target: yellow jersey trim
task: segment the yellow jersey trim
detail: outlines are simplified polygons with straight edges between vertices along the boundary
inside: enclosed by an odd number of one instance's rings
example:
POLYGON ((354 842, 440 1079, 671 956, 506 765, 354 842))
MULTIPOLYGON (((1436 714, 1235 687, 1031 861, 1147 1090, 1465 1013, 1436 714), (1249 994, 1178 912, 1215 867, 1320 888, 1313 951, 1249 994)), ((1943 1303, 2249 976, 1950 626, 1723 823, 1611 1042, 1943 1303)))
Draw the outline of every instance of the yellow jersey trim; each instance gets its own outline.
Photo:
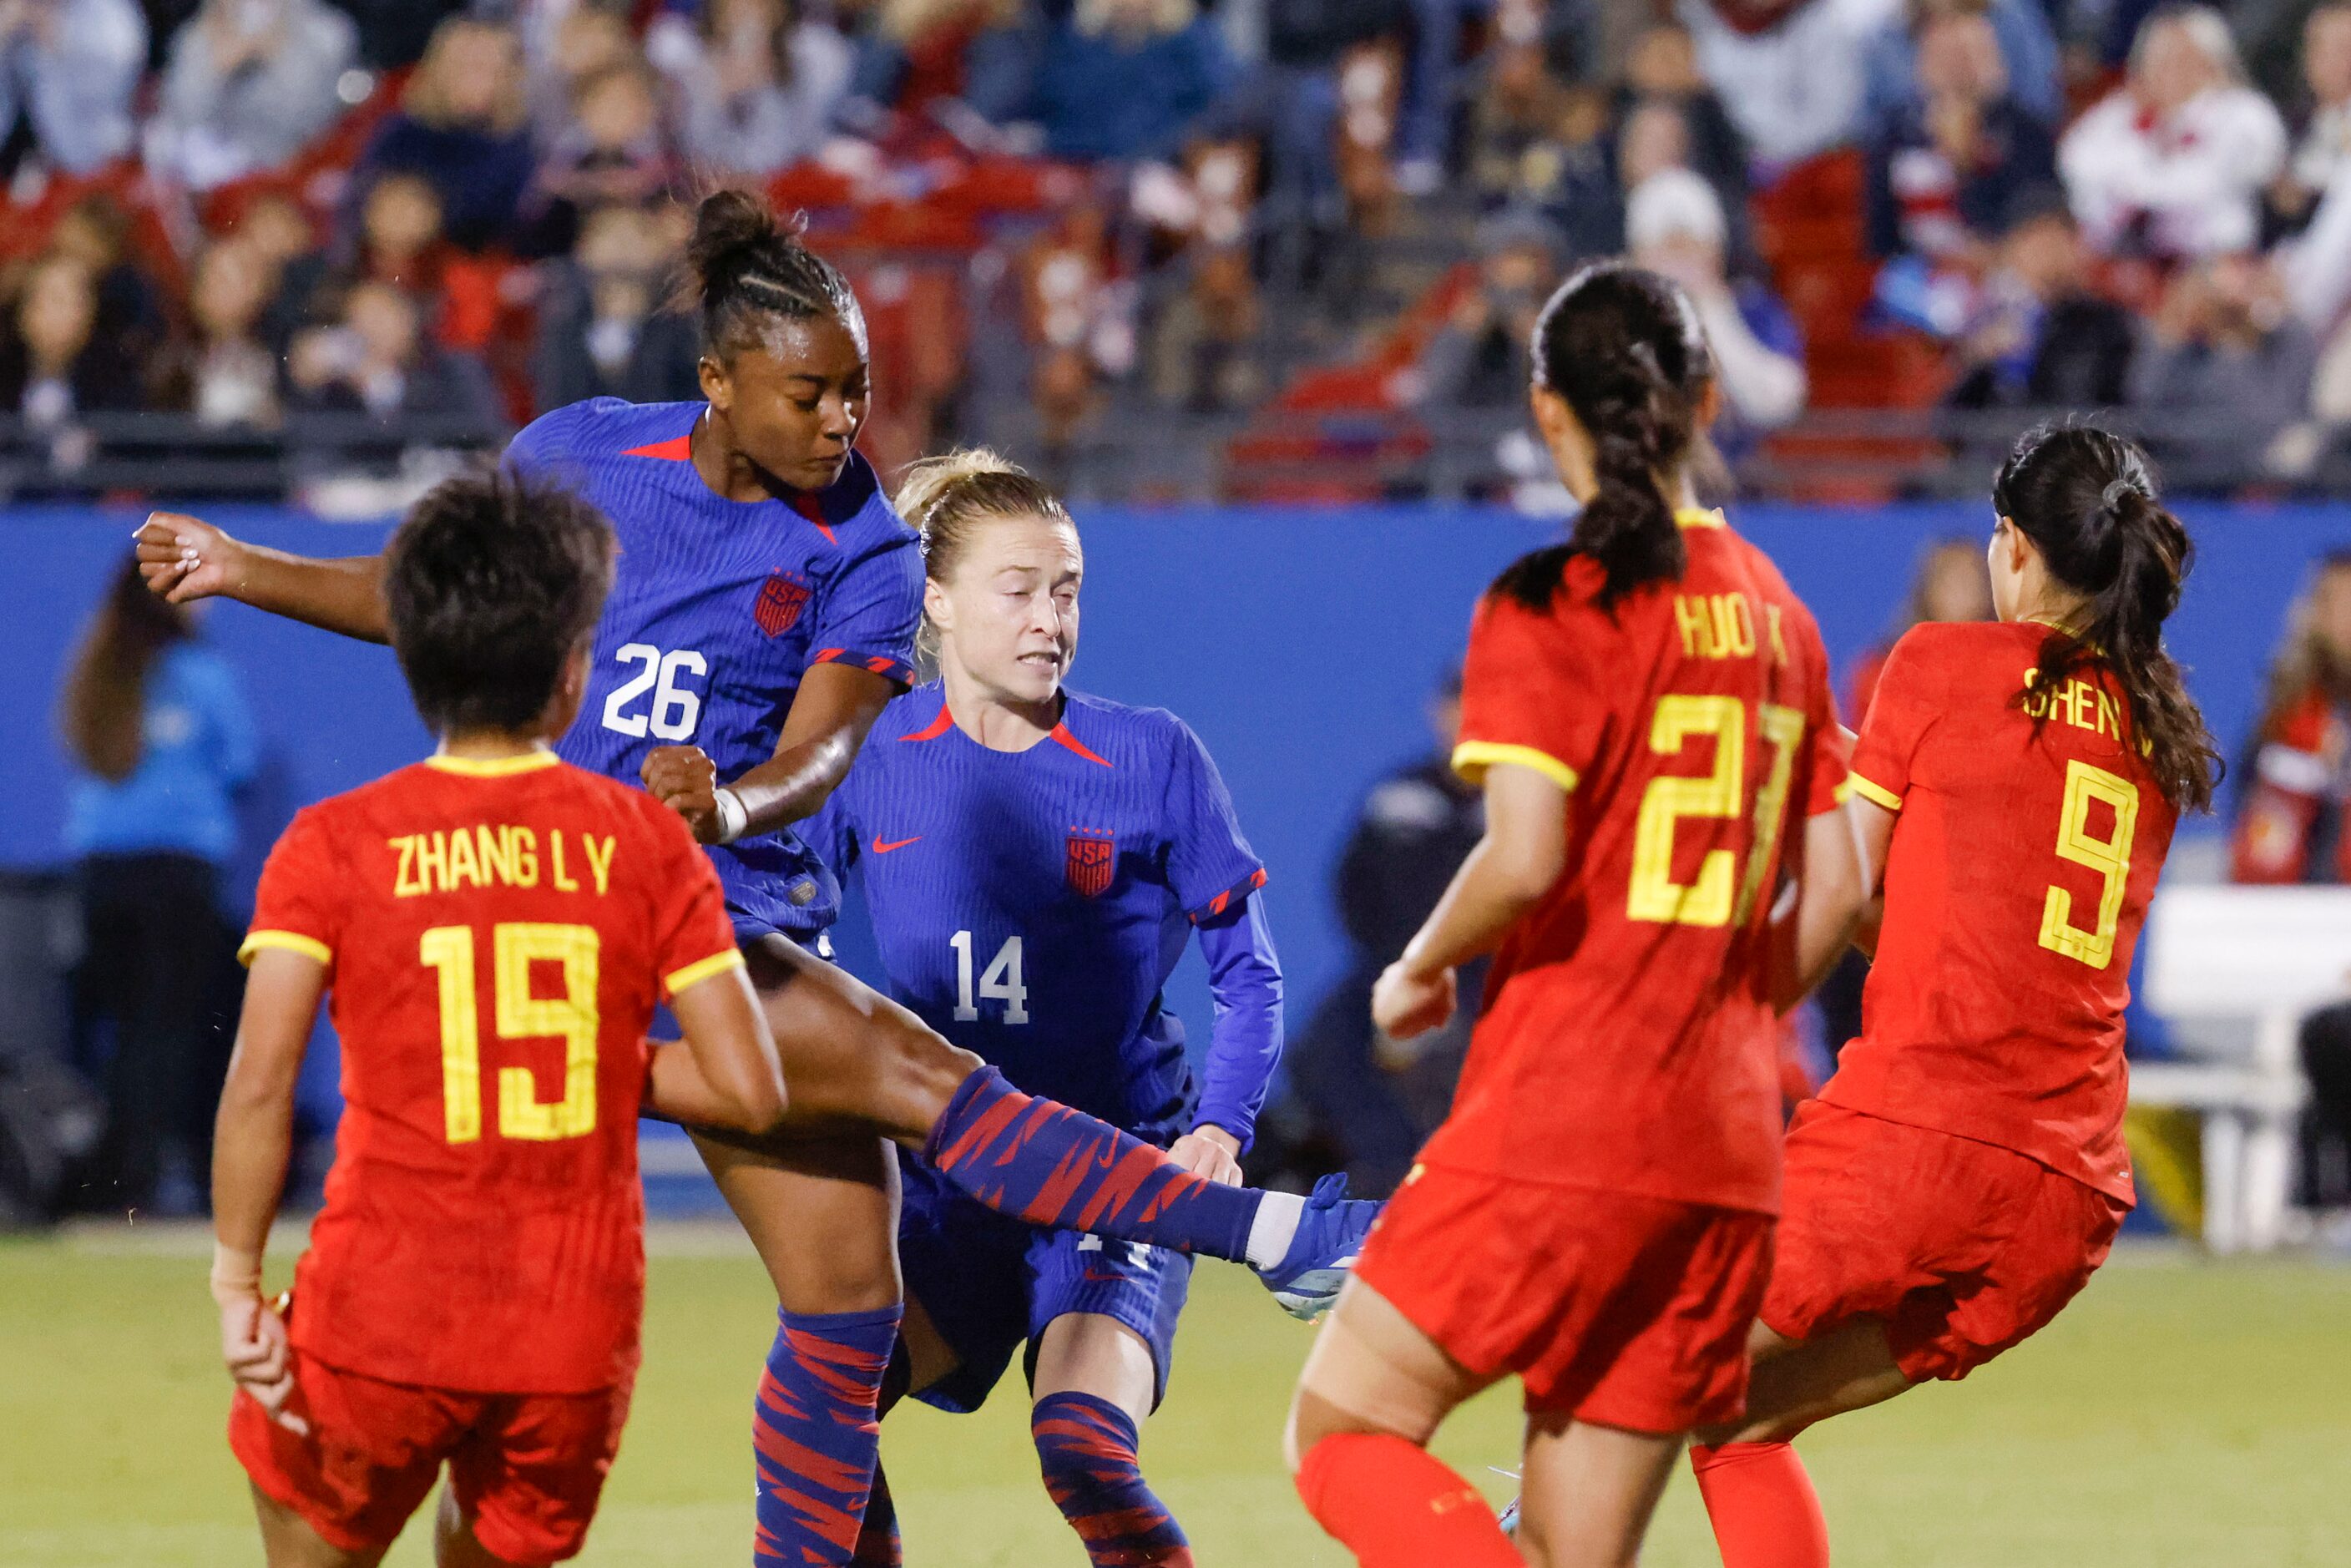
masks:
POLYGON ((326 944, 298 933, 271 929, 258 929, 247 934, 237 952, 238 962, 249 966, 257 952, 266 949, 277 949, 295 952, 314 959, 322 965, 332 965, 332 951, 326 944))
POLYGON ((436 754, 425 759, 425 765, 439 770, 462 776, 478 778, 498 778, 531 771, 558 765, 559 758, 550 750, 541 748, 531 752, 510 757, 477 758, 455 757, 436 754))
POLYGON ((1677 508, 1673 515, 1676 525, 1683 528, 1719 528, 1727 526, 1723 512, 1719 508, 1677 508))
POLYGON ((1849 773, 1847 781, 1854 792, 1890 811, 1899 812, 1904 805, 1901 797, 1857 773, 1849 773))
POLYGON ((1856 791, 1856 779, 1848 770, 1847 776, 1833 789, 1833 801, 1840 806, 1845 803, 1856 791))
POLYGON ((1546 753, 1531 747, 1498 742, 1468 741, 1458 744, 1450 758, 1454 771, 1471 784, 1481 783, 1488 768, 1497 763, 1526 767, 1550 779, 1566 791, 1573 792, 1578 784, 1577 771, 1546 753))
POLYGON ((721 952, 677 969, 664 977, 664 985, 673 997, 697 983, 730 969, 745 968, 745 959, 738 948, 730 947, 721 952))

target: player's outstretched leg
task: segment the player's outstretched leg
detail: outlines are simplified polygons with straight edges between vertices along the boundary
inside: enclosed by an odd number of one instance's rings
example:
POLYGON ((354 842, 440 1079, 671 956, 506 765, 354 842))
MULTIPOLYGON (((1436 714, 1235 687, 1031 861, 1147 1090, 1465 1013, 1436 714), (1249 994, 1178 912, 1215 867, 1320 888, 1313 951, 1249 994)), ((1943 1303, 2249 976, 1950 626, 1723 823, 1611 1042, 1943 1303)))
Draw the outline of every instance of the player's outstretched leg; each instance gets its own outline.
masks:
POLYGON ((956 1049, 910 1013, 834 967, 778 936, 746 947, 792 1092, 789 1128, 836 1128, 848 1122, 872 1126, 914 1150, 984 1205, 1034 1225, 1078 1230, 1249 1264, 1292 1315, 1312 1319, 1327 1309, 1378 1212, 1378 1204, 1344 1198, 1343 1180, 1328 1179, 1311 1198, 1212 1184, 1173 1163, 1159 1150, 1069 1106, 1023 1094, 972 1053, 956 1049))

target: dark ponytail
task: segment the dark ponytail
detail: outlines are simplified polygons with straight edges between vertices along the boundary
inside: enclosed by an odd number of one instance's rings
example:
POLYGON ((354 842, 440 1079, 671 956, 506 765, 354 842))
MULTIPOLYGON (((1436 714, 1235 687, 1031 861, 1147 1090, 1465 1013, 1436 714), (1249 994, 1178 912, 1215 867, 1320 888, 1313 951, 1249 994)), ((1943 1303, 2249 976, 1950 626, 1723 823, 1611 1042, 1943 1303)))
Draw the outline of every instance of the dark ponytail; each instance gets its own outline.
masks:
POLYGON ((784 221, 757 194, 732 188, 716 191, 699 203, 685 259, 688 276, 682 303, 698 311, 704 352, 724 361, 743 350, 762 346, 765 322, 773 317, 805 319, 830 316, 847 323, 858 320, 861 309, 843 273, 801 243, 801 220, 784 221))
POLYGON ((1992 497, 1999 513, 2032 540, 2057 581, 2086 597, 2082 625, 2052 629, 2043 642, 2028 690, 2053 691, 2083 669, 2101 663, 2113 672, 2125 695, 2132 734, 2163 792, 2179 810, 2210 810, 2221 764, 2217 746, 2162 640, 2162 626, 2177 607, 2195 552, 2186 528, 2158 500, 2146 461, 2133 444, 2107 431, 2086 425, 2042 426, 2022 435, 1995 480, 1992 497))
POLYGON ((1539 610, 1548 607, 1573 557, 1590 556, 1604 573, 1597 601, 1603 609, 1649 582, 1678 579, 1687 561, 1684 544, 1661 484, 1690 459, 1698 442, 1698 406, 1713 372, 1711 356, 1697 315, 1678 286, 1656 274, 1621 263, 1603 263, 1581 269, 1560 287, 1545 306, 1532 334, 1533 385, 1561 396, 1594 443, 1597 491, 1583 508, 1567 544, 1535 551, 1506 569, 1493 588, 1539 610))

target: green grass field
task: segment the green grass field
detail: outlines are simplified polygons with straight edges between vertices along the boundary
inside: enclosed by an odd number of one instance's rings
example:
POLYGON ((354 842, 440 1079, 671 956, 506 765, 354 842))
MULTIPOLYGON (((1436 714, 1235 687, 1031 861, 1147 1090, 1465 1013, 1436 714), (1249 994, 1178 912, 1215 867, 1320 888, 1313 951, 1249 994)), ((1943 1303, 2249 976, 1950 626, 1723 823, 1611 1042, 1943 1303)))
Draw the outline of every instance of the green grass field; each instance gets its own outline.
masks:
MULTIPOLYGON (((2142 1251, 2119 1257, 2050 1332, 1958 1388, 1934 1387, 1816 1433, 1804 1445, 1836 1532, 1840 1568, 1991 1568, 1994 1565, 2337 1565, 2351 1554, 2351 1269, 2290 1262, 2220 1266, 2142 1251)), ((258 1560, 241 1480, 220 1436, 225 1396, 198 1236, 143 1230, 0 1244, 0 1562, 8 1568, 192 1568, 258 1560)), ((737 1240, 695 1228, 659 1237, 637 1408, 585 1564, 743 1564, 748 1561, 747 1397, 770 1320, 762 1278, 737 1240)), ((1344 1563, 1297 1506, 1278 1463, 1279 1422, 1308 1337, 1235 1270, 1203 1268, 1168 1404, 1146 1431, 1145 1463, 1211 1568, 1344 1563)), ((1082 1567, 1082 1556, 1038 1486, 1017 1388, 980 1416, 956 1418, 910 1407, 888 1423, 885 1451, 916 1568, 1082 1567)), ((1510 1464, 1517 1433, 1512 1402, 1499 1395, 1461 1413, 1439 1446, 1467 1473, 1507 1490, 1485 1467, 1510 1464)), ((1692 1490, 1679 1479, 1662 1510, 1646 1563, 1668 1568, 1716 1563, 1692 1490)), ((428 1558, 414 1527, 390 1561, 413 1568, 428 1558)))

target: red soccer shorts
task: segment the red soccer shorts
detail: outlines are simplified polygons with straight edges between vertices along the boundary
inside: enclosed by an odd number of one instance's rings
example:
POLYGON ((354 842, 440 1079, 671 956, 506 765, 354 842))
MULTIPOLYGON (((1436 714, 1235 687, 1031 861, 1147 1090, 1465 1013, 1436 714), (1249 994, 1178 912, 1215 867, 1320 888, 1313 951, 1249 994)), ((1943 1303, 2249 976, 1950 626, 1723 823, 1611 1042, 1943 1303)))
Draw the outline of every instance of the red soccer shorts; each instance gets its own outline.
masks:
POLYGON ((1424 1166, 1391 1200, 1367 1243, 1355 1273, 1458 1362, 1479 1376, 1520 1375, 1528 1411, 1649 1434, 1673 1434, 1736 1418, 1743 1408, 1748 1377, 1747 1341, 1771 1261, 1771 1217, 1586 1188, 1536 1184, 1424 1166))
POLYGON ((274 1422, 250 1394, 237 1392, 228 1425, 232 1448, 259 1490, 299 1516, 328 1542, 345 1551, 365 1551, 390 1543, 429 1493, 445 1460, 455 1494, 484 1549, 510 1563, 535 1563, 566 1560, 580 1552, 617 1448, 632 1395, 627 1385, 580 1396, 497 1396, 413 1387, 333 1368, 297 1352, 292 1406, 310 1426, 305 1437, 274 1422))
POLYGON ((2078 1292, 2106 1257, 2127 1208, 2121 1201, 2005 1148, 1812 1101, 1799 1110, 1785 1147, 1785 1192, 1777 1259, 1761 1318, 1772 1331, 1792 1340, 1811 1340, 1860 1316, 1883 1319, 1900 1369, 1914 1381, 1959 1378, 2042 1329, 2078 1292))

